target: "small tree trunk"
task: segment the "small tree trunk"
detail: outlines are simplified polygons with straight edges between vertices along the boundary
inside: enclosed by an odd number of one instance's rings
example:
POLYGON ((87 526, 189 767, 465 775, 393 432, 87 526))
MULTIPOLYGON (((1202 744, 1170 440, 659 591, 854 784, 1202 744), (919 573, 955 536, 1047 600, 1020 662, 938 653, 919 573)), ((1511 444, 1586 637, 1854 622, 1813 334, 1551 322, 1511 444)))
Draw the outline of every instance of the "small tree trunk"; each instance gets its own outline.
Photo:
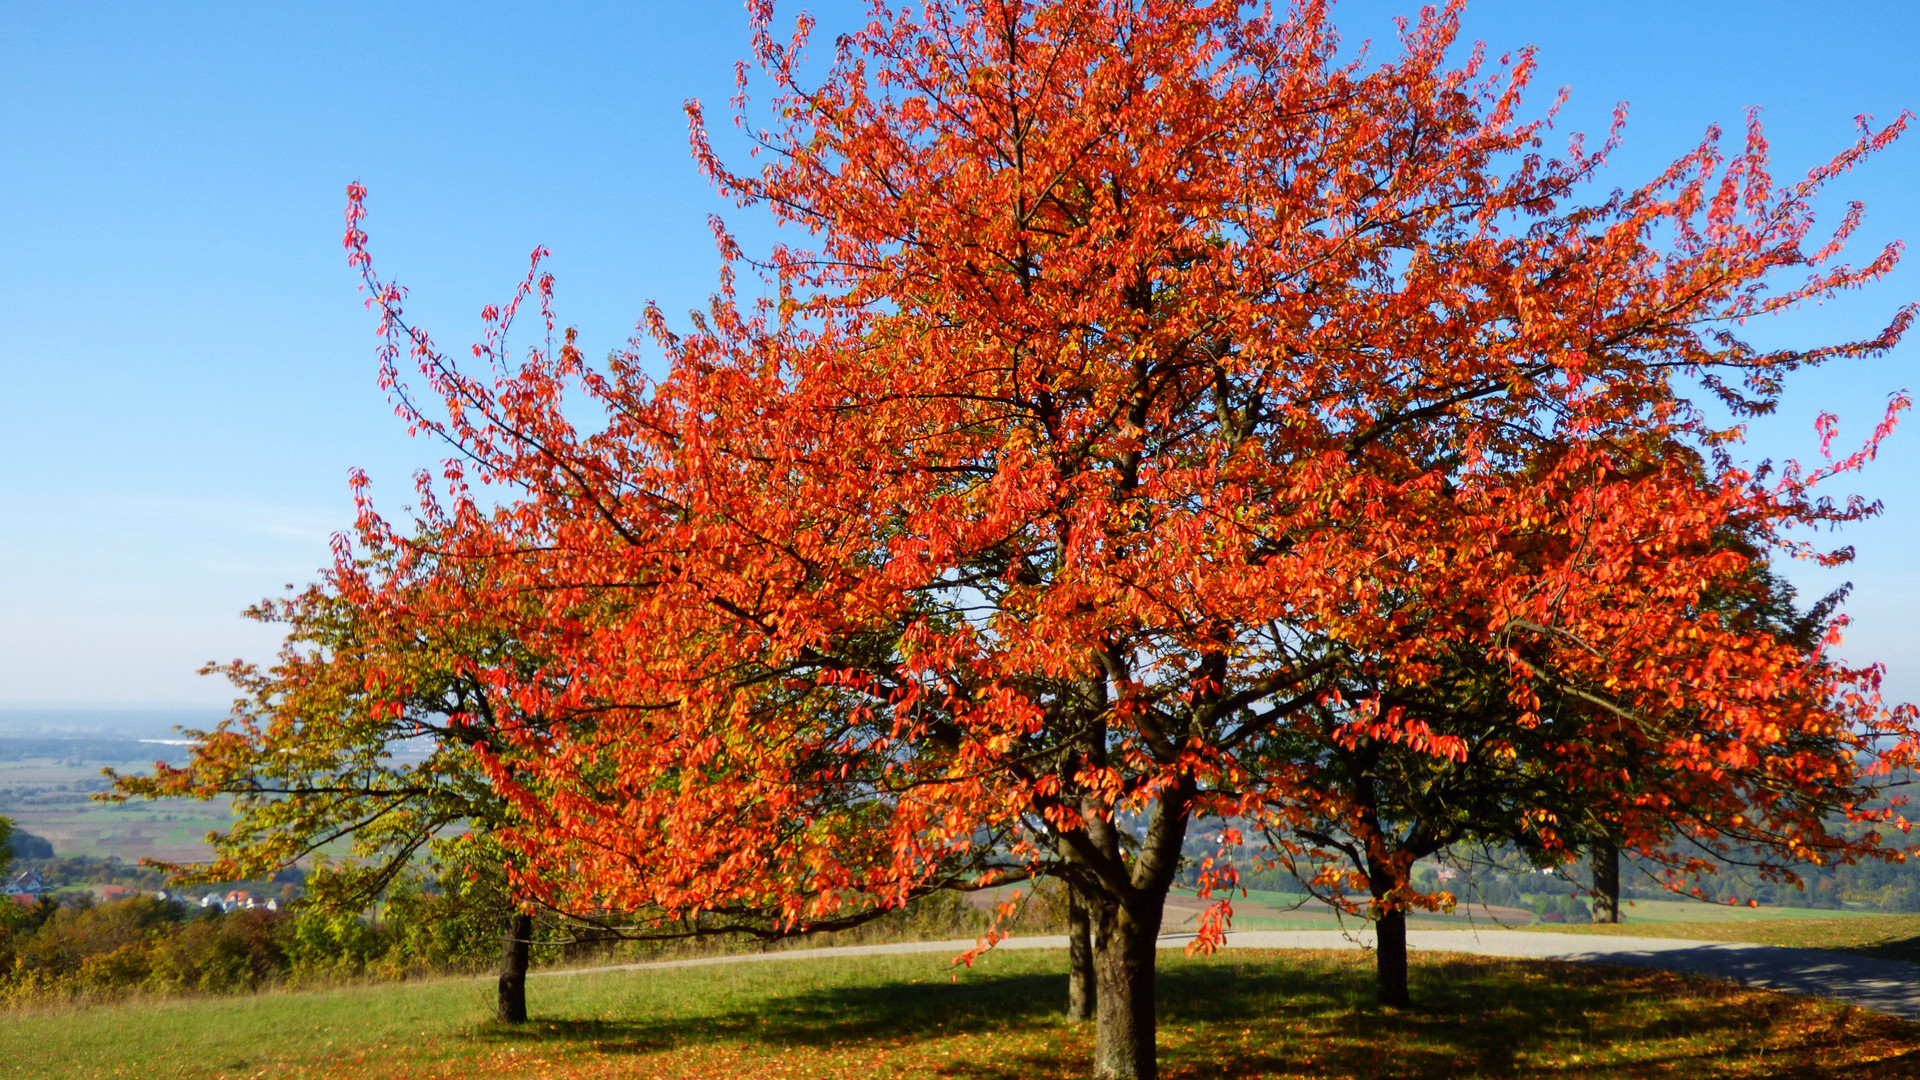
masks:
POLYGON ((530 957, 530 941, 532 934, 532 918, 530 914, 517 912, 511 918, 508 932, 503 940, 502 960, 498 983, 497 1013, 499 1020, 510 1023, 520 1023, 527 1020, 525 985, 530 957))
POLYGON ((1068 898, 1068 925, 1069 973, 1067 1019, 1071 1023, 1082 1023, 1094 1018, 1097 1000, 1091 925, 1088 909, 1078 889, 1069 884, 1067 888, 1068 898))
POLYGON ((1405 911, 1395 910, 1381 915, 1375 923, 1376 945, 1376 988, 1377 1002, 1382 1005, 1404 1008, 1411 1005, 1408 984, 1407 930, 1405 911))
POLYGON ((1597 923, 1618 923, 1620 919, 1620 859, 1618 845, 1610 838, 1603 838, 1592 843, 1591 853, 1593 888, 1593 921, 1597 923))
POLYGON ((1099 1080, 1153 1080, 1157 1076, 1154 983, 1157 938, 1164 895, 1152 898, 1150 915, 1120 906, 1104 914, 1093 944, 1097 1002, 1095 1045, 1095 1077, 1099 1080))

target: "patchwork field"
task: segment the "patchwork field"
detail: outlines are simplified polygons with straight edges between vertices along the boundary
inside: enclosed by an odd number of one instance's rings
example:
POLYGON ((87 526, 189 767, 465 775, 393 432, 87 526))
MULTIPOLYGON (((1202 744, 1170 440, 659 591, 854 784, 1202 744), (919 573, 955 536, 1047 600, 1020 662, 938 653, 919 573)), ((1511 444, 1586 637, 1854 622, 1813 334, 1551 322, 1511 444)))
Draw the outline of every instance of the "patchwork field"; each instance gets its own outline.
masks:
POLYGON ((203 838, 209 830, 225 828, 230 820, 224 803, 187 800, 136 801, 123 804, 102 803, 91 797, 111 787, 100 771, 108 766, 129 774, 147 771, 157 758, 177 759, 182 753, 178 747, 127 740, 90 740, 63 747, 46 740, 0 739, 0 815, 12 819, 19 828, 50 840, 58 856, 116 856, 131 862, 147 857, 176 862, 206 859, 211 853, 203 838))

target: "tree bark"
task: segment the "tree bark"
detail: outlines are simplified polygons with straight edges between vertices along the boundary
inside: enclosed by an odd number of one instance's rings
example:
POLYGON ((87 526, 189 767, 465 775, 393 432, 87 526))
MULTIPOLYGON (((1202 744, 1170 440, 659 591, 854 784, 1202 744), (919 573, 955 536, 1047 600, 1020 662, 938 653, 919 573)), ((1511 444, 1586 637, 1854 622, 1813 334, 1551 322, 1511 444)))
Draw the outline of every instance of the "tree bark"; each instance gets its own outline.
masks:
POLYGON ((1067 884, 1069 973, 1067 1018, 1070 1023, 1081 1023, 1095 1018, 1097 998, 1091 923, 1087 906, 1077 887, 1067 884))
POLYGON ((1362 801, 1358 823, 1366 854, 1365 868, 1375 914, 1376 1002, 1383 1006, 1403 1008, 1411 1006, 1408 982, 1405 897, 1413 850, 1404 844, 1393 844, 1378 819, 1371 770, 1377 758, 1377 748, 1370 748, 1364 763, 1357 763, 1352 772, 1362 780, 1358 787, 1362 801))
POLYGON ((1620 919, 1620 858, 1618 846, 1610 837, 1594 841, 1591 847, 1593 890, 1593 921, 1597 923, 1618 923, 1620 919))
POLYGON ((1097 1003, 1094 1076, 1099 1080, 1155 1080, 1157 1073, 1154 993, 1156 949, 1164 892, 1148 901, 1132 905, 1115 905, 1103 914, 1093 942, 1097 1003))
POLYGON ((1411 1004, 1408 983, 1407 932, 1405 911, 1395 910, 1381 915, 1375 922, 1376 948, 1376 996, 1378 1004, 1406 1009, 1411 1004))
POLYGON ((530 944, 532 933, 532 918, 530 914, 516 912, 511 918, 508 931, 503 940, 502 962, 498 982, 497 1013, 499 1020, 509 1023, 520 1023, 527 1020, 525 986, 530 957, 530 944))

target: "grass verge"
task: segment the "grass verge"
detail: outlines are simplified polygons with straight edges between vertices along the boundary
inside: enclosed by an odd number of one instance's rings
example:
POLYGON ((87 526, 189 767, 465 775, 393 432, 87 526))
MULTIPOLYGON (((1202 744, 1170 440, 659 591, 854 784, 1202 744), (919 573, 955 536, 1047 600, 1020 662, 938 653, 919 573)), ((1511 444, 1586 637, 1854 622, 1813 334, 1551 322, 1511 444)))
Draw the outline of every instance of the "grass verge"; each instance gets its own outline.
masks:
MULTIPOLYGON (((1045 1078, 1085 1075, 1092 1032, 1060 1023, 1064 957, 1051 951, 990 954, 972 971, 951 972, 940 955, 879 956, 539 978, 530 987, 535 1023, 511 1028, 485 1020, 490 985, 475 979, 14 1013, 0 1019, 0 1066, 46 1080, 73 1077, 237 1078, 246 1077, 756 1078, 855 1077, 1045 1078)), ((1363 953, 1230 951, 1208 958, 1161 958, 1161 1072, 1171 1080, 1207 1077, 1544 1077, 1619 1080, 1647 1076, 1887 1079, 1920 1075, 1920 1026, 1828 1003, 1651 972, 1441 955, 1415 956, 1416 1010, 1380 1010, 1370 1004, 1371 958, 1363 953)))
POLYGON ((1748 942, 1802 948, 1818 948, 1889 959, 1920 962, 1920 914, 1857 914, 1832 919, 1806 918, 1713 922, 1678 922, 1654 923, 1631 921, 1615 925, 1535 926, 1527 929, 1556 933, 1673 938, 1696 940, 1748 942))

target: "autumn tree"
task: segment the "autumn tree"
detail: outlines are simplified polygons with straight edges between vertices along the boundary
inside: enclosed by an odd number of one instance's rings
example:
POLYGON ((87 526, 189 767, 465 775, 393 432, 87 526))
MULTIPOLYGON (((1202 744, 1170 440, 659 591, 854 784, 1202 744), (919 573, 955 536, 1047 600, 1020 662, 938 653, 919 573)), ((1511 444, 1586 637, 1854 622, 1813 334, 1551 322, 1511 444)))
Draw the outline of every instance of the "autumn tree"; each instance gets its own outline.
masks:
POLYGON ((206 669, 226 676, 243 694, 231 716, 210 730, 186 732, 194 741, 190 759, 179 767, 157 761, 151 774, 115 778, 115 797, 229 799, 235 822, 212 837, 216 858, 205 865, 169 867, 184 880, 216 881, 261 878, 317 857, 305 901, 355 918, 430 857, 477 878, 467 889, 503 926, 498 1012, 508 1022, 526 1020, 525 988, 533 914, 495 886, 508 856, 491 834, 511 820, 511 808, 496 792, 475 755, 482 747, 510 744, 505 732, 527 719, 488 694, 474 672, 511 667, 524 673, 538 669, 484 607, 423 618, 403 601, 415 583, 439 570, 418 556, 365 536, 356 554, 312 587, 248 609, 249 617, 287 630, 277 662, 267 668, 238 661, 206 669), (377 606, 355 602, 373 588, 390 602, 377 606))
MULTIPOLYGON (((373 274, 356 186, 345 240, 388 336, 382 372, 408 422, 458 448, 414 523, 394 526, 365 504, 362 525, 403 547, 424 535, 446 566, 486 566, 484 596, 454 572, 405 598, 416 609, 513 611, 515 639, 539 666, 483 665, 475 678, 547 724, 514 728, 509 752, 475 751, 516 817, 517 881, 545 903, 661 912, 766 911, 800 927, 900 906, 923 892, 1049 875, 1070 882, 1089 908, 1097 982, 1096 1074, 1154 1075, 1153 966, 1163 904, 1192 821, 1253 819, 1277 831, 1355 812, 1325 786, 1325 747, 1366 742, 1454 762, 1475 751, 1409 692, 1446 657, 1474 658, 1505 730, 1481 738, 1484 753, 1532 751, 1558 697, 1592 708, 1542 767, 1565 785, 1614 786, 1603 747, 1630 738, 1666 786, 1610 806, 1643 832, 1680 800, 1734 828, 1729 767, 1845 782, 1909 750, 1910 717, 1879 705, 1871 673, 1835 667, 1815 650, 1757 640, 1698 602, 1753 560, 1692 542, 1733 521, 1762 553, 1791 550, 1790 527, 1854 520, 1870 508, 1823 502, 1815 486, 1870 454, 1772 474, 1737 463, 1738 429, 1715 425, 1689 393, 1742 415, 1771 408, 1787 370, 1891 348, 1912 312, 1867 339, 1812 351, 1766 351, 1739 337, 1743 321, 1883 276, 1893 248, 1856 269, 1834 262, 1857 212, 1826 243, 1808 244, 1816 191, 1901 129, 1873 130, 1801 183, 1775 185, 1757 126, 1732 157, 1714 135, 1644 187, 1585 198, 1605 151, 1542 152, 1551 117, 1519 118, 1532 56, 1450 63, 1461 5, 1422 15, 1389 61, 1344 61, 1324 4, 1301 3, 1281 17, 1232 5, 1123 0, 937 2, 873 15, 809 75, 806 18, 784 42, 755 0, 753 56, 773 95, 760 123, 745 65, 736 102, 756 167, 727 166, 692 105, 694 156, 724 194, 781 222, 785 240, 755 263, 717 226, 725 268, 714 304, 680 332, 650 309, 645 332, 668 366, 653 380, 647 341, 590 364, 569 335, 515 357, 500 342, 519 301, 486 314, 494 330, 461 362, 405 319, 403 291, 373 274), (761 300, 736 295, 740 272, 762 275, 761 300), (1845 732, 1868 760, 1826 753, 1845 732)), ((524 286, 554 333, 551 281, 535 269, 524 286)), ((1223 899, 1202 930, 1215 943, 1231 908, 1223 899)))
MULTIPOLYGON (((1744 560, 1695 599, 1696 623, 1738 635, 1722 663, 1752 666, 1742 679, 1759 683, 1783 666, 1805 666, 1801 700, 1782 691, 1768 705, 1784 736, 1734 747, 1741 734, 1708 716, 1684 713, 1683 694, 1636 704, 1628 726, 1597 692, 1563 671, 1520 690, 1505 675, 1511 662, 1479 650, 1407 653, 1390 665, 1369 664, 1364 656, 1346 655, 1340 693, 1309 710, 1290 757, 1313 764, 1299 815, 1285 815, 1270 842, 1273 855, 1320 896, 1374 922, 1380 1003, 1407 1006, 1406 917, 1451 903, 1450 894, 1417 889, 1411 871, 1413 861, 1466 844, 1519 849, 1543 865, 1565 864, 1583 848, 1627 842, 1676 889, 1731 863, 1774 879, 1794 880, 1795 866, 1899 855, 1878 833, 1862 844, 1841 826, 1850 809, 1880 799, 1885 781, 1853 766, 1882 747, 1827 696, 1872 684, 1875 672, 1847 667, 1822 646, 1837 629, 1836 594, 1801 612, 1793 593, 1752 548, 1724 530, 1693 537, 1670 532, 1664 545, 1703 554, 1716 549, 1744 560), (1368 715, 1397 710, 1416 721, 1372 732, 1349 721, 1359 702, 1368 715), (1701 778, 1698 751, 1675 754, 1677 739, 1712 746, 1713 771, 1701 778)), ((1552 657, 1527 635, 1509 643, 1520 663, 1539 671, 1552 657)), ((1610 888, 1596 867, 1595 918, 1618 904, 1617 861, 1610 888)), ((1656 564, 1640 569, 1647 592, 1671 587, 1670 566, 1656 564)), ((1406 627, 1419 617, 1415 598, 1383 598, 1406 627)), ((1614 604, 1623 603, 1632 566, 1615 565, 1614 604)))
MULTIPOLYGON (((1557 825, 1568 844, 1584 843, 1590 854, 1594 921, 1616 923, 1620 920, 1622 839, 1631 833, 1645 866, 1659 872, 1665 888, 1701 895, 1702 871, 1737 870, 1761 880, 1800 884, 1799 868, 1902 856, 1900 848, 1875 842, 1855 845, 1835 832, 1859 820, 1850 810, 1871 804, 1888 805, 1898 780, 1878 770, 1779 768, 1775 756, 1789 754, 1842 761, 1850 757, 1873 758, 1875 748, 1855 742, 1855 731, 1802 727, 1739 763, 1727 762, 1719 785, 1747 802, 1747 811, 1724 805, 1696 815, 1697 800, 1659 809, 1650 830, 1625 829, 1611 800, 1640 801, 1665 790, 1670 781, 1646 775, 1668 764, 1665 758, 1647 754, 1635 740, 1621 740, 1606 748, 1615 780, 1603 793, 1575 792, 1557 825)), ((1846 624, 1838 609, 1851 587, 1843 587, 1802 608, 1794 588, 1771 567, 1763 551, 1724 531, 1709 542, 1746 558, 1746 568, 1698 597, 1700 609, 1766 647, 1785 645, 1788 655, 1805 657, 1826 671, 1812 686, 1842 692, 1858 683, 1871 690, 1879 679, 1874 669, 1850 669, 1830 651, 1846 624)), ((1591 710, 1575 700, 1562 707, 1571 713, 1591 710)), ((1890 814, 1868 819, 1883 824, 1890 814)), ((1672 727, 1692 731, 1692 722, 1672 727)))

